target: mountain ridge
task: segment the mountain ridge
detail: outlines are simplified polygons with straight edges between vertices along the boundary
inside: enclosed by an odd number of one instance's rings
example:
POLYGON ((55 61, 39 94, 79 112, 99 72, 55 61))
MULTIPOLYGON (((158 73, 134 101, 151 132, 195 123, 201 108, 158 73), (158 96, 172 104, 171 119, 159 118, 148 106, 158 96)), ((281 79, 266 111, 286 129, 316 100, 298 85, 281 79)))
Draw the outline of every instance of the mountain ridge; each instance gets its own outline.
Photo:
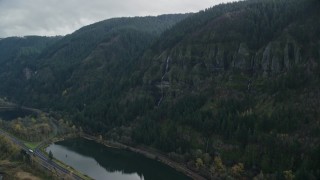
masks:
POLYGON ((170 15, 155 17, 116 18, 85 27, 45 48, 31 62, 37 62, 30 68, 29 77, 14 83, 19 76, 10 73, 15 69, 13 64, 7 69, 2 70, 0 80, 4 82, 0 88, 0 96, 6 96, 23 105, 29 105, 60 112, 64 118, 72 119, 74 124, 90 134, 101 134, 105 137, 131 145, 144 144, 166 152, 175 161, 185 164, 191 169, 209 179, 240 178, 252 178, 285 179, 289 171, 299 179, 316 179, 319 175, 319 163, 312 160, 319 151, 319 110, 320 50, 320 37, 319 2, 315 0, 250 0, 219 5, 194 14, 178 15, 170 15))

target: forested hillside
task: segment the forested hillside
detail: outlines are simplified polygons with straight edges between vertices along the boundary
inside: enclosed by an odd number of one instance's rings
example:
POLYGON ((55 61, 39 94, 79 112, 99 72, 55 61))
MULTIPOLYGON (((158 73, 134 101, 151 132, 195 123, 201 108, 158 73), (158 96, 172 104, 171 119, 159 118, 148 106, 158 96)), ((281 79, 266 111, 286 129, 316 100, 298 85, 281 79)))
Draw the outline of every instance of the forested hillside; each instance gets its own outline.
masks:
MULTIPOLYGON (((124 71, 131 61, 135 60, 152 42, 162 32, 172 26, 177 22, 188 16, 188 14, 182 15, 165 15, 154 17, 115 18, 84 27, 73 33, 62 38, 48 48, 44 49, 39 56, 32 61, 33 66, 29 68, 31 76, 27 81, 26 85, 17 89, 24 89, 18 93, 10 91, 2 91, 2 96, 7 96, 12 97, 22 105, 29 104, 43 108, 67 111, 76 111, 81 108, 86 104, 97 103, 96 99, 104 93, 109 93, 110 89, 105 89, 112 87, 112 84, 118 82, 118 73, 124 71), (17 97, 19 94, 21 98, 17 97)), ((17 66, 13 62, 12 66, 17 66)), ((19 85, 14 87, 20 87, 19 85)))
MULTIPOLYGON (((33 61, 26 58, 15 60, 16 51, 5 50, 9 57, 0 61, 14 65, 25 61, 30 63, 30 75, 20 83, 0 85, 0 95, 21 104, 61 112, 70 117, 77 126, 81 126, 84 131, 94 135, 101 134, 105 137, 131 145, 146 145, 160 150, 166 153, 173 159, 186 165, 209 179, 225 178, 244 179, 260 178, 275 179, 316 179, 320 177, 320 123, 320 93, 319 89, 320 81, 320 2, 316 0, 250 0, 215 6, 195 14, 181 15, 167 15, 154 17, 116 18, 90 25, 60 39, 42 50, 33 61)), ((12 72, 22 72, 14 66, 1 70, 0 77, 14 83, 20 76, 11 76, 12 72)), ((5 41, 0 39, 0 45, 5 41)))
POLYGON ((266 1, 249 1, 217 6, 199 13, 187 19, 163 34, 159 41, 152 46, 144 55, 141 62, 138 66, 142 72, 143 88, 151 98, 149 103, 155 106, 153 110, 137 120, 133 136, 137 142, 153 146, 168 152, 177 160, 187 163, 190 167, 208 176, 221 177, 232 176, 236 178, 245 174, 252 178, 262 172, 266 178, 285 179, 292 172, 297 179, 317 179, 319 175, 319 119, 319 78, 320 34, 319 2, 298 0, 266 1), (215 158, 220 158, 229 169, 219 168, 215 158), (232 172, 240 169, 251 170, 249 174, 232 172))
POLYGON ((0 40, 0 81, 1 95, 4 96, 9 93, 15 97, 15 98, 19 98, 21 92, 25 92, 23 88, 31 77, 32 74, 31 69, 35 69, 33 68, 36 67, 36 60, 43 50, 57 41, 62 37, 47 37, 29 36, 24 37, 15 37, 5 38, 0 40))

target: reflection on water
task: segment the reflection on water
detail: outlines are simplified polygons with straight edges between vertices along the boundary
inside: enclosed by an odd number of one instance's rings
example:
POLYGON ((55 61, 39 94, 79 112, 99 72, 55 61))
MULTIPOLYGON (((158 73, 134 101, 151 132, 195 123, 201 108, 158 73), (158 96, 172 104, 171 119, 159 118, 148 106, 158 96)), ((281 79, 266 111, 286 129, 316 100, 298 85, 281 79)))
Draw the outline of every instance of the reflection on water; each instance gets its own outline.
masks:
POLYGON ((95 142, 80 138, 72 139, 56 143, 51 145, 47 148, 47 152, 52 151, 54 157, 97 180, 168 180, 172 179, 177 180, 189 180, 189 178, 171 168, 153 160, 148 159, 138 154, 118 149, 108 148, 95 142))

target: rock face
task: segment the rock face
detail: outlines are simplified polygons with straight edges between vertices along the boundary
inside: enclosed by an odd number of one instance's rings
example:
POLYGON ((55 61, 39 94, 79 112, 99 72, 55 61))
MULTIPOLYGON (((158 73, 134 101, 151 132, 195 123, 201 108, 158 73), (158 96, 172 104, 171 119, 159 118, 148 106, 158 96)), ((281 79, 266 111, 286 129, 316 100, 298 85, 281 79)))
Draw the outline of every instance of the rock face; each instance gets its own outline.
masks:
MULTIPOLYGON (((271 41, 263 47, 257 50, 250 49, 245 42, 238 43, 234 42, 228 43, 212 43, 204 45, 202 44, 187 44, 183 46, 177 46, 170 50, 166 50, 161 53, 160 56, 156 56, 148 62, 152 62, 153 67, 148 70, 144 77, 144 82, 148 84, 153 84, 154 87, 157 87, 159 96, 162 100, 167 93, 173 91, 178 91, 186 87, 200 87, 202 82, 203 83, 217 75, 234 71, 238 71, 246 73, 252 73, 258 76, 266 77, 275 76, 286 72, 293 68, 296 65, 300 65, 307 62, 301 62, 304 61, 308 61, 308 58, 301 56, 302 46, 292 38, 289 37, 285 38, 271 41), (201 50, 201 53, 194 54, 196 48, 197 51, 201 50)), ((320 55, 320 41, 317 50, 320 55)))
POLYGON ((287 43, 284 49, 284 63, 286 70, 289 70, 294 64, 298 64, 299 63, 301 58, 300 55, 300 50, 298 46, 295 42, 287 42, 287 43))
POLYGON ((277 43, 269 43, 264 50, 262 56, 261 62, 261 66, 262 74, 265 76, 270 75, 270 74, 279 72, 282 68, 280 65, 283 64, 279 61, 281 60, 281 55, 275 53, 278 48, 279 44, 277 43))
POLYGON ((31 69, 27 68, 24 68, 23 72, 26 79, 27 80, 28 80, 32 77, 32 73, 31 69))
POLYGON ((241 43, 238 51, 235 55, 233 63, 233 68, 244 70, 251 69, 252 67, 252 56, 249 49, 245 43, 241 43))
MULTIPOLYGON (((285 44, 279 41, 273 41, 269 43, 258 51, 256 52, 248 48, 247 43, 242 43, 229 45, 231 48, 226 47, 226 45, 217 44, 209 45, 207 49, 203 50, 206 57, 202 57, 196 58, 189 53, 178 50, 173 50, 167 54, 175 59, 175 66, 185 66, 179 68, 183 69, 191 60, 192 66, 199 64, 205 64, 206 69, 211 72, 224 71, 236 70, 247 71, 251 70, 255 72, 264 76, 276 75, 284 72, 289 70, 296 64, 301 63, 301 50, 300 46, 296 42, 292 40, 288 40, 285 44)), ((160 66, 161 67, 166 67, 166 61, 162 60, 160 66)))
MULTIPOLYGON (((299 48, 298 44, 292 41, 288 41, 284 46, 279 42, 272 42, 267 45, 263 50, 261 61, 259 58, 255 58, 255 62, 254 63, 261 67, 262 74, 265 76, 268 75, 274 75, 290 70, 295 64, 299 64, 301 61, 301 57, 300 53, 301 49, 299 48)), ((260 70, 256 68, 256 70, 258 70, 259 71, 260 70)))

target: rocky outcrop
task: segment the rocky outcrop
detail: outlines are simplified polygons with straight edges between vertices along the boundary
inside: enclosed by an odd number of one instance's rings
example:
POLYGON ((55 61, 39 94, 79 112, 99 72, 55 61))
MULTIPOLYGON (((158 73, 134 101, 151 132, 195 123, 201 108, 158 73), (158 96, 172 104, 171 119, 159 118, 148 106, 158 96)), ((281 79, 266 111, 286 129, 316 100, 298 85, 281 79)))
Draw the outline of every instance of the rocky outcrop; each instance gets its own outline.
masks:
POLYGON ((238 52, 234 55, 234 60, 232 64, 233 68, 245 70, 251 69, 252 67, 252 56, 249 49, 245 43, 241 43, 239 47, 239 48, 238 52))
POLYGON ((33 71, 32 73, 31 69, 27 68, 24 68, 23 72, 26 80, 29 80, 32 76, 33 71))
POLYGON ((294 41, 290 41, 286 43, 286 45, 284 49, 284 63, 286 70, 289 70, 294 64, 298 64, 301 60, 300 48, 299 47, 294 41))
POLYGON ((289 70, 296 64, 299 64, 301 61, 301 49, 297 43, 293 41, 289 41, 284 45, 279 42, 275 41, 268 44, 267 46, 257 53, 253 63, 254 65, 254 69, 259 72, 260 71, 265 76, 271 75, 275 75, 289 70))

